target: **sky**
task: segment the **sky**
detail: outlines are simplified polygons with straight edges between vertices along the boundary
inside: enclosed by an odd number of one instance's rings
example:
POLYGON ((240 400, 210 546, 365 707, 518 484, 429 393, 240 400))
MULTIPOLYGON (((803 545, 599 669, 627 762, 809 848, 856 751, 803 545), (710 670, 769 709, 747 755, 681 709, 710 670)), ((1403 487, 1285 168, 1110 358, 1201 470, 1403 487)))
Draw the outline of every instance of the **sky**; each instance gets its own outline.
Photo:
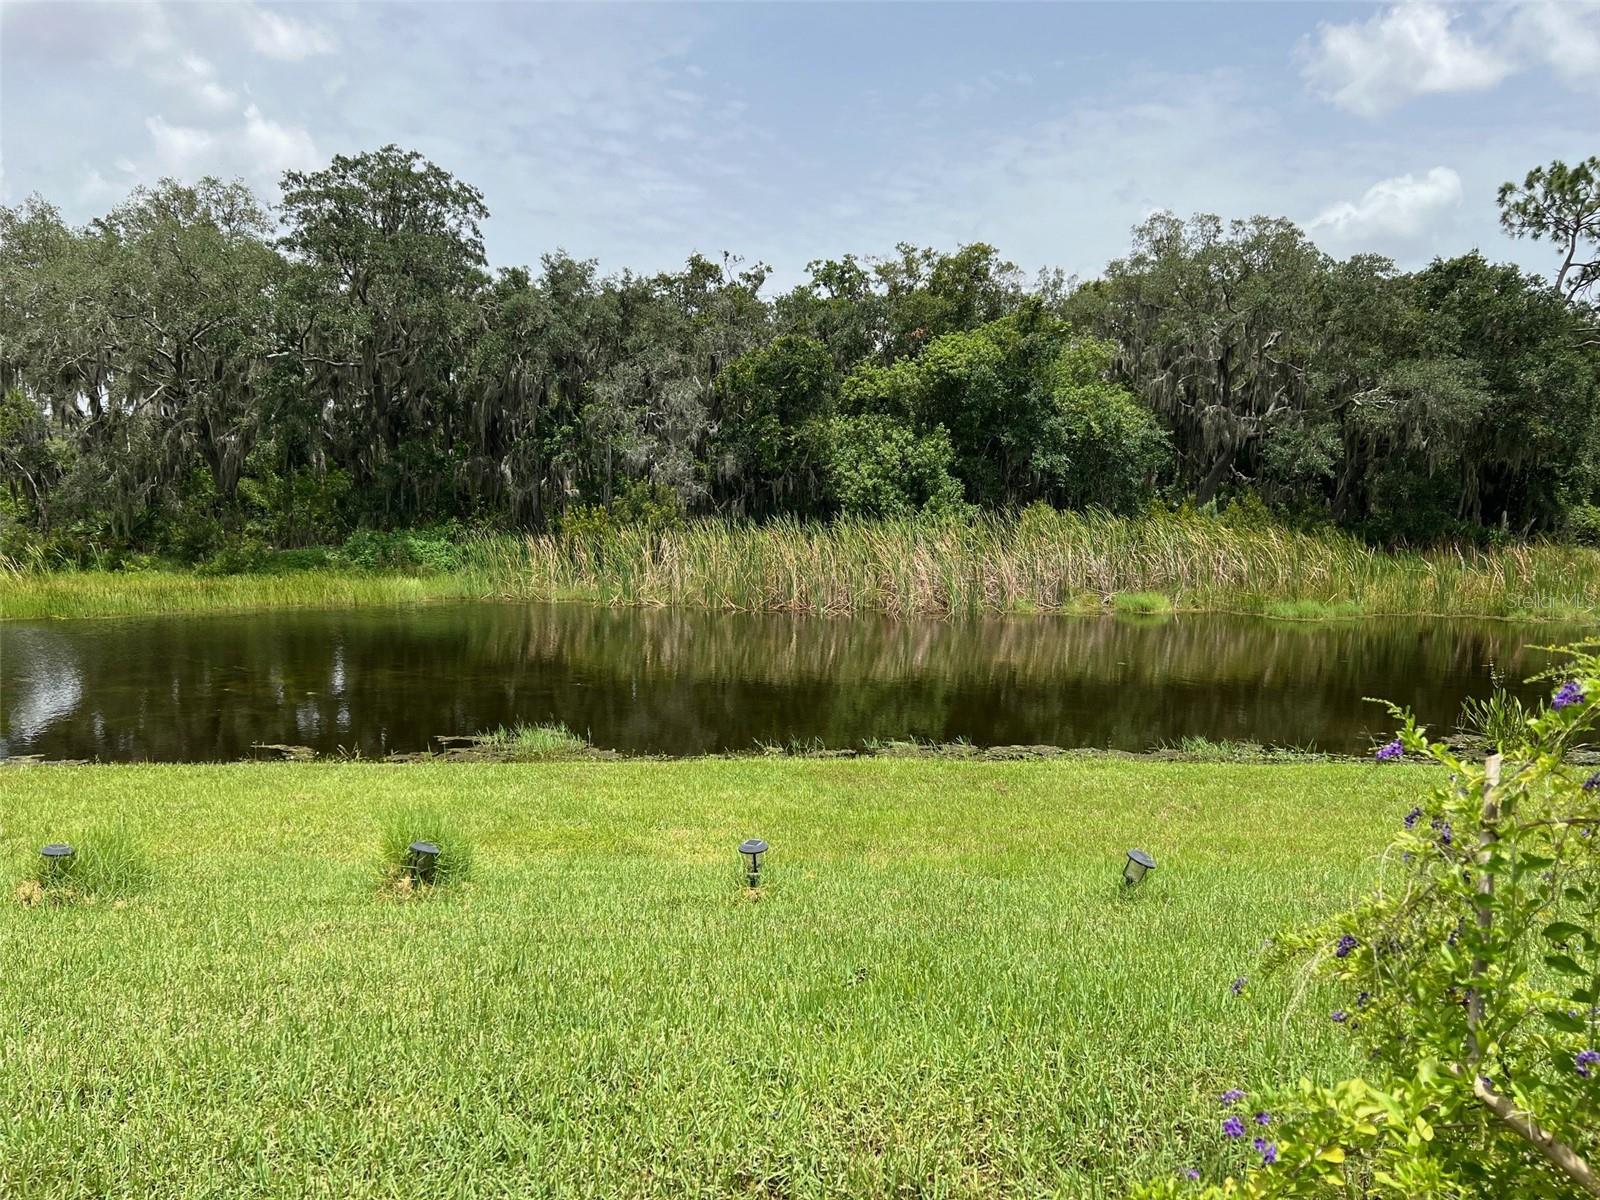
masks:
POLYGON ((1408 268, 1473 247, 1545 272, 1549 248, 1507 239, 1496 223, 1495 188, 1540 163, 1600 154, 1600 1, 1366 5, 1299 3, 590 3, 93 3, 0 1, 0 203, 40 193, 74 223, 91 219, 158 178, 241 177, 273 202, 281 174, 391 142, 416 150, 482 191, 492 217, 483 226, 491 265, 533 264, 556 247, 612 270, 669 270, 694 252, 769 263, 780 286, 798 281, 810 259, 889 252, 900 241, 945 248, 985 240, 1029 272, 1051 266, 1088 278, 1129 247, 1131 227, 1156 210, 1290 216, 1333 255, 1379 251, 1408 268))

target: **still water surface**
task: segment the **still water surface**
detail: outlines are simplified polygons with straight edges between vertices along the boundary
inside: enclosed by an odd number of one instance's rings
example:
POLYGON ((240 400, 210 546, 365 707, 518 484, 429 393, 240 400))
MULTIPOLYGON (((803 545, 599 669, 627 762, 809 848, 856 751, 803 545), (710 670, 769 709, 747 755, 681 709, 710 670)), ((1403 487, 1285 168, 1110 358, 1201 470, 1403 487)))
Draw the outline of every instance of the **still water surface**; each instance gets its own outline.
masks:
POLYGON ((760 743, 806 742, 848 748, 870 738, 968 739, 979 745, 1033 743, 1145 750, 1190 734, 1346 752, 1364 751, 1388 721, 1364 696, 1392 697, 1437 726, 1452 725, 1464 696, 1488 694, 1493 670, 1516 682, 1547 664, 1547 656, 1523 647, 1575 639, 1584 630, 1463 620, 1387 619, 1312 625, 1218 615, 1132 620, 1107 617, 1028 617, 947 622, 601 609, 576 605, 473 604, 396 609, 0 624, 0 754, 112 760, 205 761, 250 757, 252 743, 289 743, 372 755, 429 749, 432 736, 559 719, 607 749, 670 754, 750 750, 760 743))

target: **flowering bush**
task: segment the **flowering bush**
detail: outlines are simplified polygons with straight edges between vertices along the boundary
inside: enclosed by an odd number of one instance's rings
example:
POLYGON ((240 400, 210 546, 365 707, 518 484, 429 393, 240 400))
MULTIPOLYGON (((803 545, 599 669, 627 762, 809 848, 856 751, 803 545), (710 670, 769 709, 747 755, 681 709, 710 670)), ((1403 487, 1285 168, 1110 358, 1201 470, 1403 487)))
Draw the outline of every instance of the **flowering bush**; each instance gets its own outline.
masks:
POLYGON ((1462 761, 1398 708, 1399 736, 1376 754, 1384 762, 1408 755, 1441 764, 1439 785, 1405 817, 1374 894, 1333 920, 1271 943, 1268 970, 1303 964, 1338 990, 1339 1006, 1329 1015, 1365 1052, 1364 1076, 1324 1088, 1307 1082, 1260 1105, 1267 1133, 1246 1144, 1239 1088, 1223 1095, 1220 1137, 1232 1173, 1206 1180, 1197 1168, 1137 1190, 1138 1197, 1514 1197, 1518 1200, 1600 1194, 1600 776, 1571 766, 1572 755, 1600 718, 1599 643, 1570 650, 1547 707, 1530 713, 1519 735, 1485 763, 1462 761))

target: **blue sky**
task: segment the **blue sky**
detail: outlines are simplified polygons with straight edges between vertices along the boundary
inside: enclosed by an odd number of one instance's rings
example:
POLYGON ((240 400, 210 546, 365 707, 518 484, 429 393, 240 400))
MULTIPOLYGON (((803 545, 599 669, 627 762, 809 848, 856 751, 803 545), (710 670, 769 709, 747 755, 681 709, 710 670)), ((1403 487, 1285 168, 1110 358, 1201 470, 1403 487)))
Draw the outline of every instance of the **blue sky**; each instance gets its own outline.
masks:
POLYGON ((986 239, 1030 272, 1046 265, 1089 276, 1128 246, 1128 228, 1156 209, 1289 215, 1334 254, 1379 250, 1410 266, 1472 246, 1543 269, 1543 249, 1506 241, 1495 223, 1494 187, 1539 162, 1600 153, 1600 3, 1329 5, 1305 3, 540 5, 515 3, 4 3, 0 8, 0 189, 7 204, 37 190, 78 221, 108 210, 135 186, 167 176, 241 176, 272 200, 279 172, 392 141, 417 149, 485 192, 489 256, 495 265, 529 263, 556 246, 612 269, 666 269, 693 251, 765 260, 787 284, 815 257, 888 251, 900 239, 944 247, 986 239))

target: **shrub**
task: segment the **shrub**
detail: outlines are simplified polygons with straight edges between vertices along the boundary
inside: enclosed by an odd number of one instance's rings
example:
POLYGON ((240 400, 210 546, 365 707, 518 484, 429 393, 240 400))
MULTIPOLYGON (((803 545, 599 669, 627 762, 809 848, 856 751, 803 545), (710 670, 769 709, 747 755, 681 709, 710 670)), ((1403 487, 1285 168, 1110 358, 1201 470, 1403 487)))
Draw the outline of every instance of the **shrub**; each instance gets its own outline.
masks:
POLYGON ((941 425, 920 436, 893 417, 877 414, 835 417, 827 423, 824 473, 828 493, 844 515, 864 517, 900 517, 957 512, 964 508, 962 484, 952 474, 953 453, 949 437, 941 425))
MULTIPOLYGON (((1500 740, 1504 753, 1480 763, 1462 760, 1397 708, 1402 732, 1377 753, 1384 762, 1411 754, 1443 766, 1438 784, 1407 813, 1378 891, 1323 925, 1282 938, 1268 951, 1268 970, 1299 963, 1325 980, 1339 997, 1330 1018, 1348 1032, 1370 1065, 1362 1078, 1253 1099, 1247 1107, 1223 1114, 1214 1184, 1170 1179, 1139 1190, 1137 1196, 1276 1197, 1321 1195, 1378 1198, 1501 1196, 1525 1199, 1600 1193, 1600 774, 1570 766, 1570 754, 1594 730, 1600 707, 1600 643, 1572 650, 1569 663, 1551 678, 1553 698, 1500 740)), ((1224 1110, 1237 1106, 1244 1092, 1229 1091, 1224 1110)))
POLYGON ((271 557, 271 550, 260 538, 249 535, 237 535, 219 539, 213 551, 197 568, 197 572, 204 575, 231 575, 252 573, 260 569, 268 563, 271 557))
POLYGON ((596 547, 611 543, 621 529, 641 529, 649 533, 658 533, 681 528, 687 523, 683 499, 669 486, 649 480, 636 480, 618 492, 609 505, 574 505, 563 512, 558 521, 558 533, 564 540, 596 547))
POLYGON ((285 574, 324 569, 336 564, 334 555, 325 547, 308 547, 295 549, 279 550, 271 553, 259 567, 260 572, 272 574, 285 574))
POLYGON ((350 475, 339 468, 320 473, 302 467, 284 476, 272 476, 263 489, 265 495, 261 507, 269 516, 273 543, 282 546, 299 546, 340 541, 348 527, 345 514, 350 507, 355 490, 350 475))
POLYGON ((613 500, 610 513, 618 524, 657 532, 684 527, 686 512, 683 498, 667 484, 652 480, 640 479, 631 482, 619 491, 613 500))
POLYGON ((451 523, 424 529, 388 531, 361 529, 352 534, 340 549, 338 557, 347 564, 365 570, 416 570, 445 573, 456 570, 462 563, 463 530, 451 523))
POLYGON ((1592 546, 1600 546, 1600 506, 1592 504, 1578 504, 1569 509, 1566 514, 1564 529, 1567 539, 1579 545, 1592 546))
POLYGON ((1252 490, 1245 490, 1230 498, 1220 514, 1220 519, 1225 526, 1232 529, 1257 532, 1269 531, 1280 526, 1281 522, 1257 492, 1252 490))

